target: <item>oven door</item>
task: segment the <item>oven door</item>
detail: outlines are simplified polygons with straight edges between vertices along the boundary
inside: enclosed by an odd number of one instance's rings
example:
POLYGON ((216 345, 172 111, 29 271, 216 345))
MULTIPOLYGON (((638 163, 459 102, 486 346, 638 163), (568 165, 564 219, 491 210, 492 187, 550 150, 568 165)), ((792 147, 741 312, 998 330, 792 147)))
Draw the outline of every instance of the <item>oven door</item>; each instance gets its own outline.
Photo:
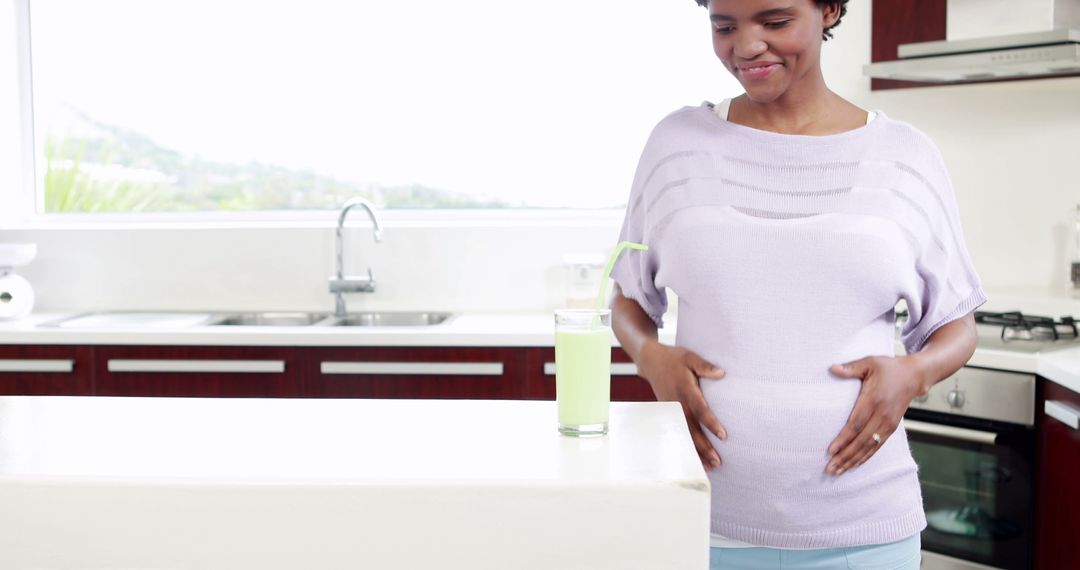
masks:
POLYGON ((987 421, 913 409, 908 411, 904 422, 913 456, 919 467, 919 475, 928 524, 921 537, 925 555, 922 569, 956 569, 995 568, 1009 570, 1026 570, 1031 568, 1033 540, 1033 461, 1034 433, 1032 428, 1016 424, 987 421))

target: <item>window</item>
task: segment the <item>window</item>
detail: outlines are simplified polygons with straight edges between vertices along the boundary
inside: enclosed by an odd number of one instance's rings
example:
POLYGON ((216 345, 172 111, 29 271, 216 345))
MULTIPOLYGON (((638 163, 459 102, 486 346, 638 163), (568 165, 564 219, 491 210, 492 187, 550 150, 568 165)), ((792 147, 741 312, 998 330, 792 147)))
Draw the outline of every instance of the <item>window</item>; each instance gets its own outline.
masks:
POLYGON ((28 0, 38 213, 266 211, 335 209, 349 196, 363 195, 390 209, 621 208, 625 203, 637 158, 652 125, 673 109, 742 91, 712 54, 707 13, 692 1, 611 3, 556 0, 541 3, 500 0, 459 0, 455 2, 391 2, 191 0, 184 2, 133 0, 28 0))

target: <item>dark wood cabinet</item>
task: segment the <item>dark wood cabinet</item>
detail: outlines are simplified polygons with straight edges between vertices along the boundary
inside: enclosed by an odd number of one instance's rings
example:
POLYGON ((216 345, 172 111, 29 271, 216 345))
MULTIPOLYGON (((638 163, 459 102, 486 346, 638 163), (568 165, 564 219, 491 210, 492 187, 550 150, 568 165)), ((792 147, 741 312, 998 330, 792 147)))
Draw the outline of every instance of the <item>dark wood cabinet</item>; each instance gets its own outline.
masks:
POLYGON ((0 395, 56 395, 79 396, 93 394, 93 353, 89 346, 44 346, 2 345, 0 349, 0 395))
MULTIPOLYGON (((891 0, 873 0, 872 12, 871 62, 893 61, 898 59, 898 46, 902 44, 942 40, 946 38, 946 0, 913 0, 902 2, 891 0)), ((872 90, 930 86, 935 84, 872 78, 871 83, 872 90)), ((858 5, 853 9, 866 9, 865 5, 858 5)), ((837 29, 837 33, 843 33, 842 26, 837 29)))
MULTIPOLYGON (((550 347, 266 347, 222 346, 7 346, 0 346, 0 395, 69 395, 197 397, 430 398, 483 399, 555 399, 554 349, 550 347)), ((655 401, 649 382, 636 375, 636 366, 621 348, 612 348, 612 401, 655 401)))
POLYGON ((1080 456, 1080 430, 1048 414, 1046 410, 1047 403, 1067 417, 1071 412, 1080 413, 1080 394, 1041 378, 1037 388, 1036 431, 1036 526, 1035 569, 1080 569, 1080 456))
MULTIPOLYGON (((611 401, 656 401, 650 385, 646 380, 637 375, 635 366, 625 351, 617 347, 612 349, 611 401)), ((556 395, 554 370, 555 354, 554 348, 529 348, 526 377, 525 397, 529 399, 539 399, 554 400, 556 395)))
POLYGON ((525 356, 523 349, 478 347, 455 348, 437 347, 343 347, 306 349, 303 394, 308 397, 486 399, 517 399, 523 397, 523 379, 525 356))
MULTIPOLYGON (((945 40, 947 33, 946 25, 947 7, 947 0, 908 0, 903 2, 894 0, 874 0, 872 6, 871 62, 893 61, 898 59, 898 46, 903 44, 945 40)), ((871 82, 871 89, 875 90, 935 86, 940 84, 881 79, 873 78, 871 82)), ((1080 74, 1073 72, 1065 74, 1052 76, 1031 76, 1020 78, 974 80, 962 82, 963 84, 1036 79, 1080 74)), ((865 5, 853 3, 852 9, 866 9, 865 5)), ((841 24, 836 33, 841 34, 845 31, 841 24)))
POLYGON ((297 349, 281 347, 173 346, 106 346, 94 348, 94 395, 106 396, 230 397, 297 397, 302 395, 302 382, 298 372, 303 369, 300 363, 303 356, 297 349))

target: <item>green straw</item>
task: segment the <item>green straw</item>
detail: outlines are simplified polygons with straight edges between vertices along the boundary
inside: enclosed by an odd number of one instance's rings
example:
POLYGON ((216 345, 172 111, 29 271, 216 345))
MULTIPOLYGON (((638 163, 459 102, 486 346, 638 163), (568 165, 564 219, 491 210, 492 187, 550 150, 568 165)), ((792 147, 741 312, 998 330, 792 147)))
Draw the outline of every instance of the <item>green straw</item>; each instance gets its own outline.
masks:
POLYGON ((595 309, 598 313, 602 309, 611 272, 616 261, 621 252, 627 248, 642 251, 649 250, 648 246, 628 241, 621 241, 616 247, 612 253, 603 271, 600 282, 600 287, 595 305, 595 309))

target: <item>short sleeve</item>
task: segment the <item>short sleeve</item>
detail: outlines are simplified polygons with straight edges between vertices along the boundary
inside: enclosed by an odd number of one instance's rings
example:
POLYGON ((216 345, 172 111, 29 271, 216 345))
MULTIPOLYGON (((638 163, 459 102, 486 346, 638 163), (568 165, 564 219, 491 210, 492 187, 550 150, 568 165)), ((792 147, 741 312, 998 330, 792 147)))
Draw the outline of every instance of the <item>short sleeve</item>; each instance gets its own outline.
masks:
POLYGON ((644 187, 648 173, 651 168, 648 164, 649 146, 647 144, 639 162, 619 239, 619 241, 629 241, 649 246, 649 250, 643 251, 628 249, 624 250, 613 267, 611 277, 619 286, 623 295, 637 302, 642 308, 659 327, 663 328, 663 316, 668 306, 666 290, 656 284, 656 277, 659 267, 659 249, 655 243, 651 243, 649 222, 647 193, 644 187))
POLYGON ((930 143, 930 156, 925 172, 912 172, 926 193, 926 200, 920 200, 930 233, 923 239, 915 259, 914 278, 909 289, 902 294, 908 308, 909 317, 901 333, 901 341, 909 354, 921 350, 929 337, 942 326, 966 315, 984 303, 987 299, 965 244, 955 194, 940 152, 930 143))

